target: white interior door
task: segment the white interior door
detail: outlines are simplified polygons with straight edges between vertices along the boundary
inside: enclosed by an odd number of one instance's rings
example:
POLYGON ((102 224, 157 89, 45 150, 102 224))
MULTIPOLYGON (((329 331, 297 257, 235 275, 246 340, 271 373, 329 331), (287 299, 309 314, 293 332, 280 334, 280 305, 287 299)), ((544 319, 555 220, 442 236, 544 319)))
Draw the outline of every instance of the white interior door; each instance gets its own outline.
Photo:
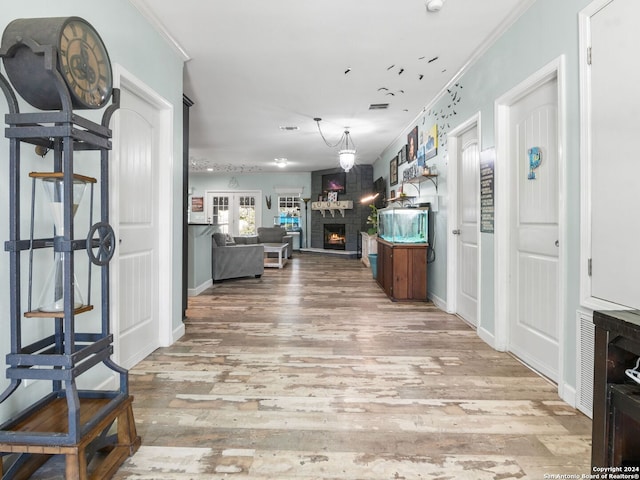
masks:
POLYGON ((511 106, 509 114, 509 138, 511 166, 510 224, 511 228, 510 266, 509 349, 525 362, 554 381, 558 382, 559 358, 559 261, 559 171, 557 78, 553 78, 531 91, 511 106), (532 148, 538 148, 541 153, 541 162, 535 170, 531 171, 529 153, 532 148))
POLYGON ((130 368, 160 346, 158 261, 158 153, 159 111, 147 101, 126 88, 121 88, 121 107, 116 114, 119 135, 114 144, 117 154, 112 170, 118 184, 117 219, 117 233, 119 240, 117 252, 117 274, 112 286, 117 298, 116 307, 117 322, 114 330, 118 345, 118 361, 124 368, 130 368))
POLYGON ((476 124, 468 130, 461 134, 457 142, 458 149, 457 158, 459 162, 458 171, 458 205, 457 250, 458 254, 456 296, 457 314, 473 325, 477 325, 478 271, 478 254, 479 178, 479 152, 478 129, 476 124))
POLYGON ((637 62, 632 60, 640 42, 640 31, 636 22, 640 15, 640 3, 636 0, 614 0, 591 17, 591 108, 590 143, 592 159, 591 186, 591 256, 592 260, 591 295, 597 299, 637 309, 640 308, 640 284, 637 280, 637 274, 640 267, 640 250, 637 245, 640 234, 640 225, 638 213, 638 181, 640 170, 636 149, 637 136, 640 129, 640 96, 637 92, 636 86, 640 80, 640 67, 637 62))

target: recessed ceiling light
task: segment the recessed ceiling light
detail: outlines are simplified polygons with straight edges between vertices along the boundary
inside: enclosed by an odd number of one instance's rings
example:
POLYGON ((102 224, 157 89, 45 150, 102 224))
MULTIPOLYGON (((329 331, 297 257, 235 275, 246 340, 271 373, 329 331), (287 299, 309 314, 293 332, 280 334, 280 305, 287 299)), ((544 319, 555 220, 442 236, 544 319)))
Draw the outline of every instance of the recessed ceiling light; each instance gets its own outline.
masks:
POLYGON ((214 169, 210 167, 206 169, 208 172, 213 172, 214 170, 214 169))
POLYGON ((280 130, 287 131, 294 131, 299 130, 299 127, 297 126, 279 126, 280 130))
POLYGON ((282 168, 286 167, 287 163, 287 159, 285 158, 278 158, 274 159, 275 163, 279 166, 278 167, 282 168))

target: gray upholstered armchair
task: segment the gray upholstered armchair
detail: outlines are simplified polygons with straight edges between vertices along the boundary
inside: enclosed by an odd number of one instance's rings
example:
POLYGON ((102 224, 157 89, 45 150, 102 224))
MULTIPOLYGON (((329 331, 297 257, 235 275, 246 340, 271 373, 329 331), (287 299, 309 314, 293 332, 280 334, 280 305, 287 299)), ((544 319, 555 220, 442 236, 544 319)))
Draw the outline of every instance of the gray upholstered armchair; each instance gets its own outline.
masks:
POLYGON ((211 260, 212 272, 212 282, 214 283, 221 280, 249 276, 261 277, 264 272, 264 248, 261 244, 243 245, 227 244, 224 234, 219 234, 215 233, 212 237, 211 260))
POLYGON ((287 258, 292 258, 293 250, 293 239, 284 228, 278 226, 274 227, 259 227, 257 231, 258 235, 254 236, 234 237, 234 240, 236 244, 286 243, 288 244, 287 251, 287 258))
POLYGON ((287 257, 292 259, 293 249, 293 237, 289 235, 285 228, 277 226, 272 227, 259 227, 257 231, 258 235, 258 243, 288 243, 287 252, 287 257))

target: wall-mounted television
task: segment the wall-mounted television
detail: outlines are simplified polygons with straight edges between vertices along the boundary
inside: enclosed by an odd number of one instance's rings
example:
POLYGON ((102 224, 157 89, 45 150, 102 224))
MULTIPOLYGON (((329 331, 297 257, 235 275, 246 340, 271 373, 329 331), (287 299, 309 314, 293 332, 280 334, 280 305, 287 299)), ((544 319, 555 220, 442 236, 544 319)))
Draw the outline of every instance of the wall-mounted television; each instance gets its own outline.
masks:
POLYGON ((322 192, 337 192, 342 194, 346 193, 346 172, 337 172, 339 173, 324 174, 322 177, 322 192))

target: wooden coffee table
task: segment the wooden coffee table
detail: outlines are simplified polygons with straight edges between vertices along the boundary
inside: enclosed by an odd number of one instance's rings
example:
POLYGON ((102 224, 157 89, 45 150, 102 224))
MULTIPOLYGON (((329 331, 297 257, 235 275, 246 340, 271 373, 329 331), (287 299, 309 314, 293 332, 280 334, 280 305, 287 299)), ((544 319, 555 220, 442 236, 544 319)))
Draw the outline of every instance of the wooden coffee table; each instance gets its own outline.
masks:
POLYGON ((264 267, 283 268, 287 261, 287 251, 288 243, 263 243, 264 249, 264 267), (278 253, 277 259, 276 257, 269 257, 268 253, 278 253))

